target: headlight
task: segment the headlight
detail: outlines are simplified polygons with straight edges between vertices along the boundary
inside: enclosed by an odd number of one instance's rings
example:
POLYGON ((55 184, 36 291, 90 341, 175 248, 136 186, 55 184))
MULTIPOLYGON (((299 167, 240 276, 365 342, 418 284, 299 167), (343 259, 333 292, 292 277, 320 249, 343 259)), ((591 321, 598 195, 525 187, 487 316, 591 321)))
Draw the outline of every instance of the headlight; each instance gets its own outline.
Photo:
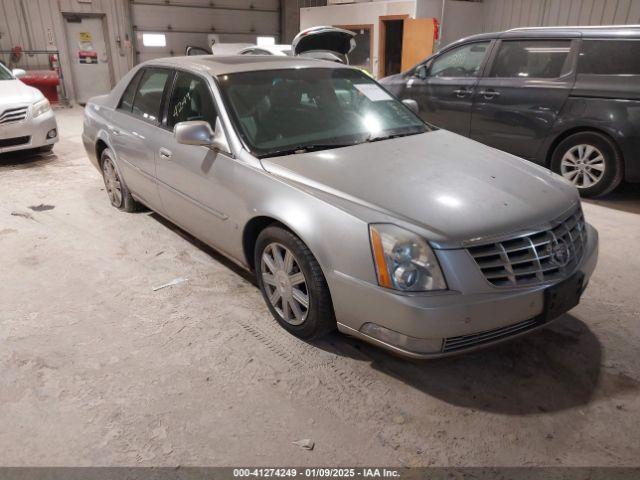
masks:
POLYGON ((443 290, 448 289, 435 254, 425 240, 417 235, 391 224, 372 224, 370 228, 370 236, 373 254, 379 285, 402 291, 422 291, 443 290))
POLYGON ((32 104, 31 110, 32 108, 32 117, 35 118, 51 110, 50 104, 48 99, 44 98, 32 104))

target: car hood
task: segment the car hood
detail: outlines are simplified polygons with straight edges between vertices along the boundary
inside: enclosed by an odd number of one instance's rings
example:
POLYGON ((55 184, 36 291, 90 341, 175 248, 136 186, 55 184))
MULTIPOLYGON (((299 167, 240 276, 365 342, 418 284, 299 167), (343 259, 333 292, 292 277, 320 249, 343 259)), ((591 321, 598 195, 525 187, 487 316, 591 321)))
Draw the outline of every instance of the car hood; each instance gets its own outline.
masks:
POLYGON ((36 101, 43 97, 42 93, 38 90, 25 84, 19 80, 15 79, 13 80, 0 80, 0 107, 16 104, 31 103, 36 101))
POLYGON ((262 159, 264 168, 271 173, 325 194, 325 198, 337 198, 343 204, 356 204, 419 226, 434 234, 435 243, 446 246, 460 245, 466 241, 505 234, 542 225, 555 219, 579 201, 576 190, 558 176, 543 168, 516 157, 444 130, 438 130, 417 135, 329 150, 262 159))

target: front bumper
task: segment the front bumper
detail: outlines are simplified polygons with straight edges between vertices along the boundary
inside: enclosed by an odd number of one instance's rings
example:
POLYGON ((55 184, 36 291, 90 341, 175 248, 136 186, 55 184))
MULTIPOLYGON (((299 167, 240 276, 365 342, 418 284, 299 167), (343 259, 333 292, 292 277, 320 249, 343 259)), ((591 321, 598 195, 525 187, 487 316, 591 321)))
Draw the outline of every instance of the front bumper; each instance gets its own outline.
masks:
MULTIPOLYGON (((448 280, 454 276, 450 291, 411 295, 399 294, 339 273, 333 273, 331 280, 331 290, 339 331, 378 345, 404 356, 420 359, 444 356, 482 348, 532 331, 548 323, 547 319, 543 318, 545 290, 554 285, 549 283, 534 286, 508 289, 496 288, 481 282, 473 269, 468 269, 462 279, 459 271, 449 276, 445 270, 448 280), (378 333, 387 330, 395 334, 399 341, 390 341, 378 333), (464 347, 448 352, 445 345, 453 341, 464 347), (371 324, 382 328, 371 328, 371 324), (473 285, 471 289, 463 286, 473 285)), ((579 264, 573 273, 580 272, 585 277, 582 285, 586 286, 596 266, 598 253, 598 232, 588 224, 585 252, 579 264)), ((452 250, 448 253, 453 259, 451 265, 459 264, 461 260, 456 255, 463 257, 467 252, 463 250, 452 250)))
POLYGON ((18 122, 0 125, 0 154, 15 151, 33 149, 56 143, 59 138, 55 116, 52 110, 34 118, 29 114, 25 120, 18 122), (52 130, 56 130, 56 135, 51 138, 47 138, 47 134, 52 130))

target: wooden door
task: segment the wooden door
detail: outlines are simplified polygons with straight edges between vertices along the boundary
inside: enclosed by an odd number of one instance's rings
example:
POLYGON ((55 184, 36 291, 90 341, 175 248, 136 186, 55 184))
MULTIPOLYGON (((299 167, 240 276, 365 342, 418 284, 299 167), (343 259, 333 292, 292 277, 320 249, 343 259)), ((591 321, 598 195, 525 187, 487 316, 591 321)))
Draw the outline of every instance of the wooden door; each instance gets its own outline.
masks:
POLYGON ((401 70, 405 71, 418 63, 433 53, 434 41, 434 18, 419 18, 415 19, 409 18, 405 18, 403 28, 402 59, 402 65, 401 70))

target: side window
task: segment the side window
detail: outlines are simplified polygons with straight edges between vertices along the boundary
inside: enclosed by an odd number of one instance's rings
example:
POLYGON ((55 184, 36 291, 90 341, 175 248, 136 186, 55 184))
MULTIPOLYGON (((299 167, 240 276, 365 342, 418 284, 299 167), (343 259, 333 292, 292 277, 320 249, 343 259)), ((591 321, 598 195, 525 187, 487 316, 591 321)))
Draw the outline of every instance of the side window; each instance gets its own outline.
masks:
POLYGON ((131 112, 135 95, 136 89, 141 76, 143 74, 144 68, 135 75, 128 85, 120 101, 118 108, 126 111, 131 112))
POLYGON ((570 56, 571 44, 570 40, 518 40, 516 41, 502 41, 490 72, 489 77, 514 78, 557 78, 568 70, 568 63, 570 56))
POLYGON ((433 61, 430 71, 430 76, 439 77, 471 77, 478 76, 480 68, 488 50, 489 42, 481 42, 461 46, 449 51, 438 57, 433 61))
POLYGON ((602 75, 640 75, 640 41, 636 40, 583 40, 582 47, 579 57, 578 66, 578 73, 602 75))
POLYGON ((167 121, 167 126, 172 129, 178 123, 186 121, 203 120, 209 122, 212 128, 215 128, 215 122, 217 115, 216 109, 208 86, 205 80, 197 76, 183 72, 178 72, 175 82, 169 105, 167 121))
POLYGON ((139 82, 134 101, 132 110, 133 114, 141 117, 146 120, 153 122, 158 122, 160 117, 160 112, 164 90, 171 72, 169 70, 148 68, 144 72, 139 82))

